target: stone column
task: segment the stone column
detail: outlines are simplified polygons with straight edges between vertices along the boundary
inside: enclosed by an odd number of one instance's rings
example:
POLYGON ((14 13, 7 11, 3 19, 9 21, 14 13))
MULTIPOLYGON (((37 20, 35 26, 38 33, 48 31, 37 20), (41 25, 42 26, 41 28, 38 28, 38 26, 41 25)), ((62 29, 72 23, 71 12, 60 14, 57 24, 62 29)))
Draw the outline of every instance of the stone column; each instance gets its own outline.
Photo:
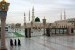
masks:
POLYGON ((27 38, 31 38, 31 28, 25 28, 25 37, 27 38))
POLYGON ((46 28, 46 36, 50 36, 50 28, 46 28))
POLYGON ((31 38, 31 28, 29 28, 29 38, 31 38))
POLYGON ((68 35, 72 34, 71 33, 71 27, 68 27, 68 35))
POLYGON ((5 36, 5 25, 6 17, 1 17, 1 50, 7 50, 6 47, 5 36))
POLYGON ((55 36, 57 33, 56 32, 56 28, 54 28, 55 30, 55 36))
POLYGON ((25 36, 27 39, 28 35, 26 34, 28 34, 27 30, 28 31, 27 27, 26 29, 25 27, 25 36))
POLYGON ((60 34, 60 27, 59 29, 59 36, 60 34))
POLYGON ((4 0, 2 0, 0 3, 0 12, 1 24, 1 49, 0 50, 7 50, 6 46, 5 37, 5 24, 7 13, 8 9, 8 5, 9 7, 10 3, 8 3, 4 0))
POLYGON ((64 33, 64 27, 63 29, 63 35, 64 33))

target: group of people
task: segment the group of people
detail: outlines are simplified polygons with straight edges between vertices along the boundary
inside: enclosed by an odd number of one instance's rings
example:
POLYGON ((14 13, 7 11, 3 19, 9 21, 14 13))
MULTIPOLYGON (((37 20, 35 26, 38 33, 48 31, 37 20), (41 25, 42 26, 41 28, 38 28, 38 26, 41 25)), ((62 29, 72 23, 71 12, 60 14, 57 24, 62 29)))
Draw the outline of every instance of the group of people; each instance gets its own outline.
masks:
POLYGON ((18 41, 15 39, 14 38, 14 43, 12 39, 10 39, 10 46, 21 46, 21 42, 19 38, 18 41))

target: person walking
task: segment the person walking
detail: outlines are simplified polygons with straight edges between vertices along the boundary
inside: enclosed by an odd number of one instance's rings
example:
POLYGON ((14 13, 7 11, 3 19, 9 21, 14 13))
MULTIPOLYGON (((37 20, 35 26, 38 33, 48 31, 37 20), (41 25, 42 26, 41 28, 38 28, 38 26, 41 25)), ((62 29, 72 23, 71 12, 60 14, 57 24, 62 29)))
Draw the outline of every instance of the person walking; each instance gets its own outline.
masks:
POLYGON ((10 39, 10 46, 13 46, 13 41, 14 40, 10 39))
POLYGON ((15 38, 14 45, 17 46, 17 42, 15 38))
POLYGON ((18 46, 21 46, 21 42, 19 38, 18 41, 18 46))

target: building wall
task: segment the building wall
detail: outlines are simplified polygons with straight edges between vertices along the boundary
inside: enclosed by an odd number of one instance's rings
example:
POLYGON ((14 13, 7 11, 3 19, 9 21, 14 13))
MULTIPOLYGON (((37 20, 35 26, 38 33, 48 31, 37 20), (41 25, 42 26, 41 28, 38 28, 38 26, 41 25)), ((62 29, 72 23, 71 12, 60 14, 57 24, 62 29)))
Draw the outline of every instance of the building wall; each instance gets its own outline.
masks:
POLYGON ((70 27, 68 26, 73 27, 72 23, 67 22, 66 20, 61 20, 63 21, 56 21, 53 23, 52 23, 51 27, 60 28, 67 28, 70 27))

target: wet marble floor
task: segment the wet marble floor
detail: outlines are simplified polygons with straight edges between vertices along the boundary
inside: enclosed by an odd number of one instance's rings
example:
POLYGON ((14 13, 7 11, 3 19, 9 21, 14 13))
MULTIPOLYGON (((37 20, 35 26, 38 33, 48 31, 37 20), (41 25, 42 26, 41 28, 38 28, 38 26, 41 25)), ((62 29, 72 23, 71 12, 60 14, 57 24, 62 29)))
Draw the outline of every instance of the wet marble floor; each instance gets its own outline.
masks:
POLYGON ((6 43, 8 50, 75 50, 75 36, 58 36, 52 37, 40 36, 36 36, 38 37, 27 38, 23 37, 9 38, 6 39, 6 43), (11 38, 12 40, 13 38, 13 42, 15 38, 16 40, 19 39, 21 40, 21 46, 16 46, 10 47, 9 43, 10 44, 9 42, 11 38))

